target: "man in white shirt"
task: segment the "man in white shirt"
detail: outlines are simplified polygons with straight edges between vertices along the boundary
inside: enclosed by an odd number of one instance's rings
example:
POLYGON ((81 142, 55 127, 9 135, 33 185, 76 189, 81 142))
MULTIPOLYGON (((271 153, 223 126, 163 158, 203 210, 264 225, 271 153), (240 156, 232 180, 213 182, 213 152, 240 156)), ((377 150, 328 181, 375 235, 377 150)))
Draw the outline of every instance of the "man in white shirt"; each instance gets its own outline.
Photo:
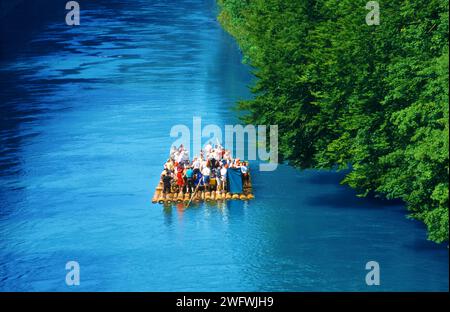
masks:
POLYGON ((175 155, 176 151, 177 153, 177 148, 174 146, 172 146, 170 153, 170 158, 174 159, 175 155))
POLYGON ((226 191, 226 185, 227 187, 226 183, 227 171, 227 167, 226 165, 222 167, 220 171, 221 181, 221 187, 222 191, 226 191))
POLYGON ((179 152, 177 155, 176 162, 181 163, 182 163, 184 155, 184 154, 183 152, 179 152))
POLYGON ((193 163, 194 174, 198 173, 199 171, 200 173, 200 164, 201 164, 199 159, 198 158, 194 158, 193 163))
POLYGON ((204 149, 206 153, 207 156, 211 151, 212 149, 212 146, 210 142, 209 141, 207 145, 206 145, 204 149))
POLYGON ((206 166, 205 166, 202 171, 203 172, 201 172, 203 176, 210 176, 211 172, 210 168, 206 166))
POLYGON ((214 150, 212 149, 208 152, 206 152, 206 159, 209 160, 213 159, 214 155, 214 150))
POLYGON ((241 173, 242 171, 242 176, 243 184, 246 185, 248 184, 249 180, 248 167, 248 163, 246 162, 242 162, 240 167, 241 173))
POLYGON ((204 170, 202 169, 205 168, 207 165, 207 160, 201 160, 200 165, 200 170, 204 170))
POLYGON ((218 148, 216 148, 214 152, 214 159, 219 160, 219 162, 222 158, 222 150, 218 148))
POLYGON ((205 166, 204 166, 201 172, 203 176, 203 180, 206 187, 209 187, 210 177, 211 171, 209 167, 205 166))
POLYGON ((185 150, 182 156, 182 160, 184 163, 188 163, 189 161, 189 151, 187 150, 185 150))

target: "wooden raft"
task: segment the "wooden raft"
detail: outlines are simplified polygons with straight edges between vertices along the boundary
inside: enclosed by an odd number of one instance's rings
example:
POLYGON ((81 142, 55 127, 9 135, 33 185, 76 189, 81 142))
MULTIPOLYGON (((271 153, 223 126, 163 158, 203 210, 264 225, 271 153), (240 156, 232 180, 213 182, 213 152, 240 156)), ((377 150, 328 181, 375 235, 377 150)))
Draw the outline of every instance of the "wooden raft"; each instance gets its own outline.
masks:
MULTIPOLYGON (((191 202, 197 203, 202 202, 209 202, 231 200, 251 200, 255 198, 252 192, 252 187, 251 176, 249 175, 248 183, 243 184, 243 194, 232 194, 228 192, 224 193, 220 191, 197 191, 194 195, 191 202)), ((191 199, 192 194, 180 192, 176 193, 171 193, 163 194, 163 184, 161 180, 156 188, 156 189, 152 198, 152 203, 157 204, 157 203, 162 204, 188 203, 191 199)))

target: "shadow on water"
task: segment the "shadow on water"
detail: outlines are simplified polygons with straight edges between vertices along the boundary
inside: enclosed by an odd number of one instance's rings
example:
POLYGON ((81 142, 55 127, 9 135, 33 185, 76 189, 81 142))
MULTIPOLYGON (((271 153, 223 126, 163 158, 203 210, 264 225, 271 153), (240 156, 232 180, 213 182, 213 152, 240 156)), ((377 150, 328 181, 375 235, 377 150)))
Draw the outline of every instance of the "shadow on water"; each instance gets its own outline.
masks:
POLYGON ((38 33, 44 29, 46 25, 50 22, 59 20, 63 23, 65 19, 66 12, 65 8, 66 0, 41 0, 37 1, 17 0, 2 0, 0 3, 0 61, 14 57, 19 54, 27 53, 33 50, 29 44, 33 37, 38 33))
MULTIPOLYGON (((315 196, 311 196, 306 199, 307 203, 313 206, 325 206, 339 208, 359 208, 364 207, 370 209, 394 207, 398 207, 400 208, 404 206, 404 202, 399 199, 388 200, 374 193, 371 193, 364 197, 358 197, 358 191, 354 190, 342 183, 342 182, 349 170, 343 171, 325 171, 319 170, 314 172, 314 175, 311 175, 304 179, 309 184, 322 186, 331 185, 338 187, 338 191, 330 193, 315 196)), ((298 177, 299 181, 304 178, 298 177)))
MULTIPOLYGON (((409 247, 413 250, 415 250, 419 252, 437 252, 437 251, 445 253, 445 249, 448 244, 449 243, 446 243, 438 244, 428 240, 421 239, 417 239, 412 242, 409 247)), ((419 224, 419 221, 416 221, 418 227, 422 227, 423 229, 423 224, 419 224)))
POLYGON ((315 206, 324 206, 341 209, 341 208, 362 209, 360 208, 369 209, 387 209, 391 207, 398 207, 399 209, 403 209, 404 203, 400 200, 388 200, 374 197, 370 196, 363 198, 358 197, 356 192, 348 188, 343 187, 340 191, 312 196, 307 197, 305 201, 308 205, 315 206))
MULTIPOLYGON (((36 96, 49 92, 51 88, 46 82, 38 81, 30 85, 24 77, 36 68, 10 69, 4 69, 6 64, 21 55, 40 55, 43 51, 34 49, 29 45, 32 38, 46 27, 44 26, 59 17, 64 21, 66 1, 59 0, 26 1, 22 0, 0 1, 0 64, 2 69, 0 75, 0 176, 11 175, 20 175, 21 171, 18 158, 20 147, 25 142, 39 135, 38 133, 20 133, 20 128, 23 123, 30 123, 38 119, 40 115, 44 110, 36 105, 36 96)), ((57 48, 50 45, 49 49, 57 48)))
POLYGON ((19 163, 18 156, 22 144, 28 140, 38 135, 38 133, 21 133, 20 128, 23 123, 32 122, 37 119, 42 110, 37 108, 32 108, 32 98, 27 95, 27 90, 21 84, 20 78, 13 72, 6 74, 2 72, 0 75, 0 90, 2 90, 0 96, 1 101, 0 106, 0 176, 12 174, 20 174, 20 170, 17 167, 19 163))
POLYGON ((345 176, 348 172, 344 171, 338 172, 331 171, 327 171, 323 170, 324 171, 316 171, 316 174, 309 177, 308 177, 307 181, 312 184, 321 185, 327 185, 329 184, 336 185, 340 184, 345 177, 345 176))
MULTIPOLYGON (((52 96, 60 86, 83 84, 88 88, 95 83, 105 82, 105 79, 87 78, 74 78, 66 77, 70 72, 74 73, 82 67, 60 71, 60 75, 51 77, 32 77, 37 73, 46 69, 45 62, 34 61, 40 57, 55 51, 70 53, 79 52, 65 42, 61 42, 57 36, 60 32, 67 31, 68 27, 65 23, 65 16, 67 12, 65 8, 66 0, 48 0, 34 1, 13 0, 5 2, 0 2, 0 145, 0 176, 20 176, 21 172, 19 156, 21 148, 26 143, 40 134, 35 130, 24 132, 21 127, 39 120, 45 113, 68 109, 61 101, 57 101, 46 103, 44 99, 52 96), (42 31, 47 31, 46 26, 52 24, 57 26, 54 32, 54 38, 47 38, 41 42, 33 41, 42 31), (23 63, 19 66, 10 66, 16 59, 23 63)), ((108 5, 109 10, 119 9, 124 3, 120 1, 100 1, 96 5, 108 5)), ((102 38, 98 38, 91 44, 96 45, 101 43, 102 38)), ((90 43, 85 41, 86 48, 90 43)), ((81 1, 81 6, 85 5, 81 1)))

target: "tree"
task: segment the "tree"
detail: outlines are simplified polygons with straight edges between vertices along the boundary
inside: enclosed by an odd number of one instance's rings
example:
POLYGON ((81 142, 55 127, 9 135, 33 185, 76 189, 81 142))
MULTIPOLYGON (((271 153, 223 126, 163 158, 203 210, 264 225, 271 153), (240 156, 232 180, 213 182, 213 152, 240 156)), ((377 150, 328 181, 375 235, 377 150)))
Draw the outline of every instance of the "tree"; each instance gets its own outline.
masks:
POLYGON ((238 103, 238 108, 247 113, 243 117, 245 122, 263 124, 278 124, 280 133, 280 153, 289 163, 300 168, 336 168, 349 170, 343 182, 358 190, 361 196, 373 194, 391 199, 399 198, 405 201, 412 217, 423 221, 427 226, 430 239, 437 242, 448 241, 448 184, 449 172, 448 141, 448 0, 394 0, 381 3, 381 25, 367 26, 365 19, 367 12, 364 0, 219 0, 221 11, 219 19, 224 26, 237 40, 244 54, 244 60, 252 65, 257 81, 252 90, 255 94, 254 99, 238 103))

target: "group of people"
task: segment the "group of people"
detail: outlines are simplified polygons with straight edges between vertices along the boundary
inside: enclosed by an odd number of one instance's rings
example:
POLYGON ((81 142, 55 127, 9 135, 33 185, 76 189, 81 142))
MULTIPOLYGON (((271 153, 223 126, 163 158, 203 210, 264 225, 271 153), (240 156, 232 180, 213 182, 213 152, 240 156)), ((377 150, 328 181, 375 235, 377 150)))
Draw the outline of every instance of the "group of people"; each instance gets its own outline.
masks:
POLYGON ((172 146, 169 158, 164 165, 164 169, 160 176, 163 183, 163 193, 180 192, 187 193, 191 193, 198 189, 202 191, 216 191, 227 192, 227 172, 229 168, 237 168, 241 171, 244 184, 248 182, 249 177, 248 168, 248 162, 242 161, 239 158, 233 159, 230 151, 225 149, 220 144, 212 145, 210 141, 200 152, 200 155, 196 156, 190 161, 188 152, 182 144, 179 148, 172 146))

